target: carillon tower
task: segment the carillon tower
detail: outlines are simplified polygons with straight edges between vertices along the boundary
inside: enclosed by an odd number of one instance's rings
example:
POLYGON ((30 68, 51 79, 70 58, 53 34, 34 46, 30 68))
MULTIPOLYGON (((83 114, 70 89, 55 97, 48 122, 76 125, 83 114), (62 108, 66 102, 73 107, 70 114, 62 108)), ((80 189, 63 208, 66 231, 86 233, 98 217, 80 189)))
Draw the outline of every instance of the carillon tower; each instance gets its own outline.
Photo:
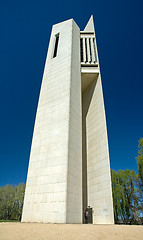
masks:
POLYGON ((96 224, 114 224, 110 169, 108 145, 106 121, 103 96, 99 64, 93 19, 92 15, 83 32, 72 19, 62 22, 53 26, 45 66, 34 128, 28 172, 22 218, 22 222, 68 223, 84 223, 84 212, 86 208, 90 209, 91 221, 96 224))

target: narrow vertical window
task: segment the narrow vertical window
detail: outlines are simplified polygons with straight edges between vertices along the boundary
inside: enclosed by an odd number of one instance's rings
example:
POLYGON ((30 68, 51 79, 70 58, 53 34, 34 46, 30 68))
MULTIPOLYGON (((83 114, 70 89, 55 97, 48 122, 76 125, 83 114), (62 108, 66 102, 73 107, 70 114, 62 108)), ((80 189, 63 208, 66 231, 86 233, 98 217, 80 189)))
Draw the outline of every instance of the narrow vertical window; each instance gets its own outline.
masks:
POLYGON ((55 41, 54 52, 53 57, 54 59, 57 55, 58 46, 59 40, 59 33, 55 35, 55 41))
POLYGON ((81 58, 81 62, 83 62, 83 39, 81 37, 80 42, 80 48, 81 58))
POLYGON ((85 38, 85 45, 86 57, 86 62, 88 62, 88 58, 87 45, 87 38, 85 38))
POLYGON ((90 62, 92 62, 92 56, 91 43, 91 38, 89 38, 89 43, 90 55, 90 62))
POLYGON ((95 57, 95 62, 97 62, 97 57, 95 44, 95 38, 93 38, 94 51, 95 57))

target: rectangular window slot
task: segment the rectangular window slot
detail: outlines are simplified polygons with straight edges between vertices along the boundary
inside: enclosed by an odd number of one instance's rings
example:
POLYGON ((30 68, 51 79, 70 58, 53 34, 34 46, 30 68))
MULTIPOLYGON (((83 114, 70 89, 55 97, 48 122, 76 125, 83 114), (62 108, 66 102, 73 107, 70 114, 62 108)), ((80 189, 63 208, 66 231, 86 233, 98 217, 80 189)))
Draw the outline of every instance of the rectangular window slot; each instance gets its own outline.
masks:
POLYGON ((88 58, 87 45, 87 38, 85 38, 85 46, 86 58, 86 62, 88 62, 88 58))
POLYGON ((53 57, 54 59, 57 55, 58 46, 59 40, 59 33, 55 35, 55 41, 54 52, 53 57))
POLYGON ((97 62, 96 47, 95 46, 95 38, 93 38, 94 51, 95 57, 95 62, 97 62))
POLYGON ((83 39, 81 37, 80 42, 80 48, 81 58, 81 62, 83 62, 83 39))
POLYGON ((90 55, 90 62, 92 62, 92 56, 91 43, 91 38, 89 38, 89 43, 90 55))

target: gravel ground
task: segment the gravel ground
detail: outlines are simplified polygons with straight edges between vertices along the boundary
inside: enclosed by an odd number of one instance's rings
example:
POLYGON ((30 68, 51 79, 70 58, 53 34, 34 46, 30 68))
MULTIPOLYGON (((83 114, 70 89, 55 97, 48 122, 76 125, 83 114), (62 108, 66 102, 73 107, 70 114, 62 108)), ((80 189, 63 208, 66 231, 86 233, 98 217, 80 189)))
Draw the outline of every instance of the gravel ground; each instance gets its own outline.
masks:
POLYGON ((31 223, 14 223, 9 222, 5 223, 0 223, 0 240, 54 240, 58 239, 63 240, 82 240, 80 239, 90 240, 94 239, 95 240, 104 240, 102 239, 109 240, 143 240, 143 226, 108 225, 93 225, 87 224, 89 225, 83 224, 53 224, 31 223))

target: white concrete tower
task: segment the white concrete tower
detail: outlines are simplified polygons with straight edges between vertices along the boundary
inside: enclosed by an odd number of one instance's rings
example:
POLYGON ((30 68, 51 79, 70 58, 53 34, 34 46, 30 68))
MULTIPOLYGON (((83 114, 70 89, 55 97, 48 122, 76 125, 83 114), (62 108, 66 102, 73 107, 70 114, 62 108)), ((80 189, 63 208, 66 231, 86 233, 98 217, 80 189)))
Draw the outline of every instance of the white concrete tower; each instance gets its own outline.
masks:
POLYGON ((84 218, 84 211, 89 205, 92 209, 92 219, 93 223, 103 223, 108 224, 114 223, 110 170, 106 122, 100 73, 93 21, 92 15, 86 27, 82 33, 72 18, 71 19, 53 26, 50 41, 44 72, 34 128, 25 194, 22 218, 22 222, 69 223, 82 223, 84 218))
POLYGON ((84 30, 80 32, 81 37, 80 41, 81 53, 81 70, 82 92, 82 187, 82 191, 83 212, 87 205, 91 207, 93 211, 92 222, 96 224, 114 224, 113 205, 112 195, 111 180, 110 169, 109 156, 108 143, 106 121, 104 104, 100 71, 94 27, 93 18, 92 15, 84 30))

